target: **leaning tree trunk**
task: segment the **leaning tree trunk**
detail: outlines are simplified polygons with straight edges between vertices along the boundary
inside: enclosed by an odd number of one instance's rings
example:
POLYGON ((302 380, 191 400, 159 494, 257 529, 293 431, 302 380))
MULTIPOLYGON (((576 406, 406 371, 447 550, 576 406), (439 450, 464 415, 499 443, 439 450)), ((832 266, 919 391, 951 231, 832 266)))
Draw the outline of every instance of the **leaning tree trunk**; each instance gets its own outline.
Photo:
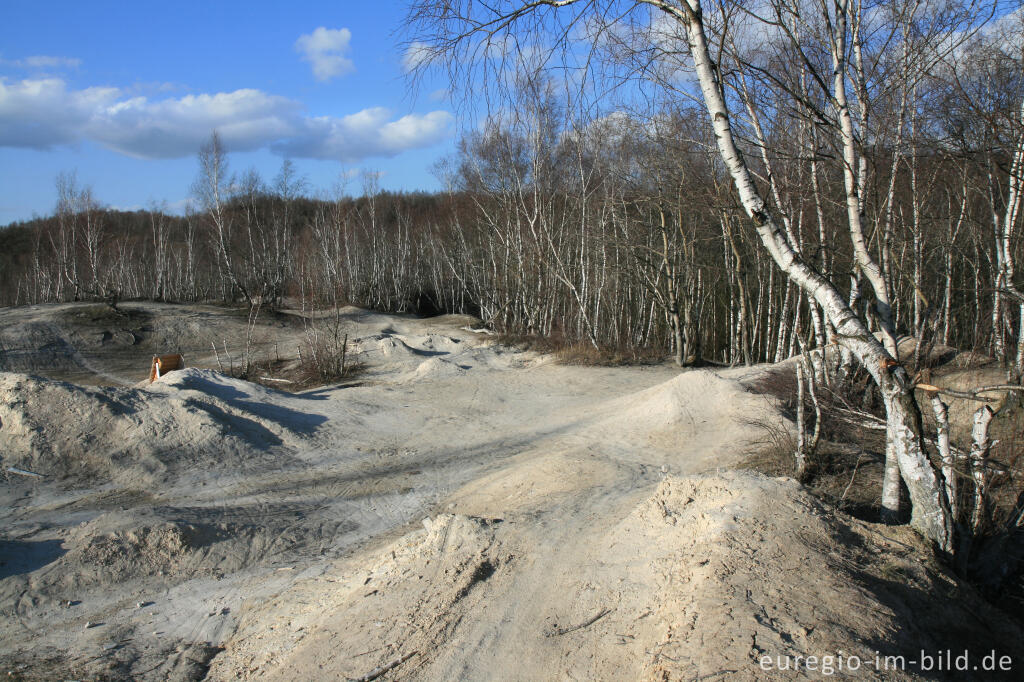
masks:
POLYGON ((771 216, 735 143, 729 117, 729 112, 708 47, 699 0, 687 0, 681 7, 662 0, 650 0, 651 4, 674 17, 685 26, 688 42, 705 104, 711 120, 720 154, 732 178, 744 208, 754 222, 761 241, 783 272, 819 304, 836 329, 837 341, 852 352, 873 377, 881 391, 887 413, 887 439, 909 490, 912 504, 912 526, 947 552, 952 551, 952 527, 942 482, 923 449, 921 417, 913 393, 914 387, 908 376, 845 301, 836 287, 808 264, 793 247, 782 229, 771 216))

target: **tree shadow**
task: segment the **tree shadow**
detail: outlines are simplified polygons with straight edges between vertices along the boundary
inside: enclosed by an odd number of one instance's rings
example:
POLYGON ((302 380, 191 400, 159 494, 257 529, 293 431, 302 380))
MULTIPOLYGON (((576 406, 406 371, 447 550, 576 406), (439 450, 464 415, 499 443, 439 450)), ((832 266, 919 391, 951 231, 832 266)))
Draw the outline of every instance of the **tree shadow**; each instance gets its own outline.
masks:
MULTIPOLYGON (((276 423, 291 431, 306 435, 312 434, 327 420, 326 416, 304 412, 272 403, 256 400, 250 395, 233 386, 213 381, 201 376, 191 376, 183 384, 183 388, 193 389, 221 400, 230 406, 276 423)), ((196 406, 213 413, 217 409, 207 404, 201 404, 197 401, 196 406)), ((270 432, 253 420, 247 420, 270 434, 270 432)), ((235 415, 234 419, 245 419, 235 415)))
POLYGON ((56 561, 67 552, 60 540, 27 541, 15 540, 0 540, 0 579, 4 579, 12 576, 30 573, 56 561))
POLYGON ((230 413, 211 403, 197 399, 189 399, 184 402, 194 408, 207 413, 217 422, 227 426, 231 434, 239 436, 253 446, 259 449, 283 445, 283 441, 278 435, 256 420, 230 413))
MULTIPOLYGON (((893 666, 904 656, 905 666, 875 671, 899 677, 904 672, 926 679, 941 680, 968 679, 1021 679, 1019 666, 1024 657, 1024 639, 1020 630, 1007 615, 988 602, 968 584, 947 574, 937 565, 928 566, 915 560, 912 553, 906 556, 877 557, 870 563, 848 568, 855 579, 891 612, 894 628, 883 635, 865 639, 865 644, 880 653, 877 660, 885 664, 889 656, 893 666), (986 657, 993 657, 997 664, 1001 656, 1011 656, 1013 670, 985 670, 986 657), (957 658, 969 668, 956 670, 957 658)), ((859 547, 863 542, 853 532, 840 533, 850 547, 859 547)))
MULTIPOLYGON (((1018 667, 1024 653, 1018 629, 1011 627, 993 628, 993 609, 984 604, 980 596, 973 600, 969 594, 957 595, 960 605, 940 595, 899 579, 886 579, 875 576, 861 576, 863 583, 879 600, 893 611, 898 627, 887 638, 868 639, 866 644, 880 653, 882 661, 887 656, 905 656, 907 663, 905 670, 926 679, 943 680, 968 679, 996 679, 1021 680, 1018 667), (986 656, 998 661, 1003 656, 1011 657, 1013 670, 987 670, 983 667, 986 656), (964 661, 970 666, 962 670, 956 670, 957 659, 964 661), (962 602, 973 602, 969 607, 962 602)), ((891 669, 893 674, 899 674, 902 670, 891 669)))

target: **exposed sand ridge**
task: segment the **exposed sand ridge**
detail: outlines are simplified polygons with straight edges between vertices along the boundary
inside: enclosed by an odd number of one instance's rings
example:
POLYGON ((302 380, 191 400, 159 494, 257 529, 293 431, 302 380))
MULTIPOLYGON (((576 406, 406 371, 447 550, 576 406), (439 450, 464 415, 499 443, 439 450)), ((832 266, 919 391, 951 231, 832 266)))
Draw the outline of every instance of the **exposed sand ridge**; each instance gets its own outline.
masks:
MULTIPOLYGON (((345 309, 352 351, 367 367, 358 384, 288 394, 216 373, 215 354, 190 353, 190 368, 140 388, 84 386, 15 373, 0 373, 0 449, 4 462, 46 475, 42 480, 12 475, 5 486, 0 589, 0 663, 24 678, 207 679, 359 678, 384 666, 390 679, 773 678, 757 667, 758 656, 889 650, 944 645, 937 622, 958 642, 970 636, 956 627, 996 632, 992 645, 1014 651, 1021 634, 980 605, 972 614, 937 597, 959 589, 940 565, 919 563, 926 550, 903 529, 879 528, 827 512, 793 481, 728 470, 764 436, 755 421, 787 423, 773 400, 744 388, 762 369, 680 371, 669 366, 609 368, 567 367, 502 347, 458 316, 425 320, 345 309)), ((169 329, 217 315, 212 310, 167 307, 146 319, 152 329, 169 329)), ((70 314, 67 306, 2 312, 14 325, 70 314)), ((297 348, 303 327, 268 324, 268 343, 297 348)), ((91 323, 64 336, 97 339, 91 323)), ((224 330, 245 322, 235 317, 210 324, 224 330)))

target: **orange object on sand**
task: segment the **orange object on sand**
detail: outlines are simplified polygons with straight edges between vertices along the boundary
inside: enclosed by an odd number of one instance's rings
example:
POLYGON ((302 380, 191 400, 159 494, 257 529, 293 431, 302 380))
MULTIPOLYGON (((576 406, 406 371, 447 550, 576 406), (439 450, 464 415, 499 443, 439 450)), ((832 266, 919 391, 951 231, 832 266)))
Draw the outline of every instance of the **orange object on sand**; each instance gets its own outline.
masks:
POLYGON ((169 354, 171 355, 153 356, 149 381, 152 382, 171 371, 182 369, 186 366, 182 354, 169 354))

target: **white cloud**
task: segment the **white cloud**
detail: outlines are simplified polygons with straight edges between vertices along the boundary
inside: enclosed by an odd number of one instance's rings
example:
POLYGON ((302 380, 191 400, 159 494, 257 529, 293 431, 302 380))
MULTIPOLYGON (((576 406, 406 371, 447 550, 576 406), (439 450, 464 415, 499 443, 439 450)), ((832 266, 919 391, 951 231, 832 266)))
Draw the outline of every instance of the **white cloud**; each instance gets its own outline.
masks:
POLYGON ((171 202, 164 202, 157 207, 163 212, 178 215, 186 215, 196 209, 196 203, 194 197, 187 197, 171 202))
POLYGON ((159 81, 140 81, 127 86, 123 90, 124 93, 139 94, 137 95, 179 92, 187 92, 191 89, 186 85, 182 83, 159 81))
POLYGON ((371 156, 393 156, 405 150, 428 146, 444 139, 449 133, 452 117, 448 112, 436 111, 423 115, 411 114, 390 122, 390 111, 381 107, 374 107, 341 118, 320 117, 305 120, 302 132, 273 146, 273 150, 283 156, 338 160, 349 163, 371 156))
POLYGON ((299 37, 295 44, 295 49, 303 55, 302 59, 311 63, 314 76, 321 81, 327 81, 333 78, 347 74, 355 70, 354 62, 346 55, 350 50, 351 31, 347 28, 335 29, 328 29, 324 27, 319 27, 310 34, 305 34, 299 37))
POLYGON ((183 150, 193 153, 215 128, 229 148, 239 151, 253 150, 293 133, 296 120, 301 117, 300 104, 283 97, 269 95, 257 90, 245 89, 227 93, 188 95, 181 98, 152 101, 143 96, 124 99, 96 110, 83 132, 85 136, 123 154, 145 158, 170 158, 183 155, 183 150))
POLYGON ((14 60, 0 60, 0 64, 8 65, 23 69, 40 70, 65 69, 77 69, 81 64, 81 59, 59 56, 37 55, 14 60))
POLYGON ((58 145, 76 142, 81 136, 80 132, 89 122, 94 112, 115 104, 119 92, 112 88, 91 88, 75 91, 68 91, 63 80, 56 78, 25 80, 8 85, 5 79, 0 78, 0 146, 24 147, 44 149, 58 145))
POLYGON ((403 69, 407 72, 411 72, 429 60, 431 52, 430 46, 425 42, 415 41, 408 45, 402 58, 403 69))
POLYGON ((308 117, 298 101, 252 89, 153 100, 115 88, 90 88, 72 91, 60 78, 30 79, 10 83, 0 76, 0 146, 43 149, 90 140, 122 154, 139 158, 179 158, 193 155, 215 129, 229 151, 244 151, 267 148, 286 156, 336 160, 351 162, 374 156, 394 156, 406 150, 429 146, 449 135, 452 116, 444 111, 407 115, 394 120, 392 112, 379 106, 341 117, 308 117))
POLYGON ((982 31, 983 37, 996 47, 1011 55, 1017 55, 1024 51, 1024 6, 1011 11, 986 25, 982 31))

